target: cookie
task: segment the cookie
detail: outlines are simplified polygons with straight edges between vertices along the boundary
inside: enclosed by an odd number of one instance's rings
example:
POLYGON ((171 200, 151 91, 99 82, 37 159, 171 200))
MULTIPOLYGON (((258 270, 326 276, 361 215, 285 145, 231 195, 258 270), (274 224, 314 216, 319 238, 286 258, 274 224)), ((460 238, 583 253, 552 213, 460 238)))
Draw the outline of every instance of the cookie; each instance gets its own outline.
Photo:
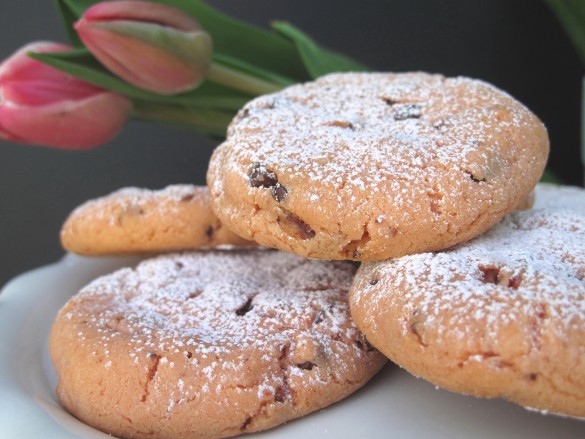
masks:
POLYGON ((257 98, 246 105, 230 125, 226 141, 215 150, 210 163, 207 180, 215 212, 223 222, 241 236, 267 246, 314 258, 364 260, 378 260, 419 252, 440 250, 470 239, 484 232, 525 199, 540 177, 546 162, 549 148, 546 130, 536 116, 510 96, 483 82, 466 78, 450 78, 422 73, 345 73, 325 76, 313 82, 289 87, 278 93, 257 98))
POLYGON ((202 248, 211 248, 223 245, 247 246, 252 244, 224 227, 212 211, 207 187, 182 184, 184 185, 172 185, 160 190, 151 190, 131 187, 119 190, 104 197, 88 201, 74 210, 66 220, 61 231, 61 244, 67 250, 77 254, 89 256, 166 252, 202 248))
POLYGON ((230 250, 168 255, 145 261, 135 269, 123 269, 93 282, 67 303, 56 318, 50 337, 50 350, 59 380, 57 391, 61 403, 74 415, 88 424, 106 432, 126 438, 194 438, 225 437, 266 429, 334 403, 359 388, 381 368, 387 359, 372 348, 350 320, 347 295, 354 273, 353 265, 344 262, 316 261, 272 250, 230 250))
POLYGON ((534 190, 529 193, 527 197, 520 201, 520 202, 515 208, 515 210, 524 210, 531 209, 534 205, 535 201, 535 197, 534 190))
POLYGON ((585 189, 538 185, 534 209, 511 214, 484 235, 444 252, 412 255, 381 262, 365 262, 359 269, 350 294, 350 309, 355 322, 373 345, 406 370, 446 389, 482 397, 502 397, 529 408, 577 417, 585 417, 585 189))

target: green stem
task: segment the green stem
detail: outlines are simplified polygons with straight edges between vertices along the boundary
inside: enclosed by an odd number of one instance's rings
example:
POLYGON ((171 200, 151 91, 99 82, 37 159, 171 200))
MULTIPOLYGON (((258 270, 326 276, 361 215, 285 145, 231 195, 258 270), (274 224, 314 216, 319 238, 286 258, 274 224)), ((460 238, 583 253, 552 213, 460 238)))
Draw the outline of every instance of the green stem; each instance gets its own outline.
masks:
POLYGON ((134 101, 133 113, 133 117, 149 121, 155 121, 194 129, 218 137, 225 137, 227 127, 235 115, 235 112, 196 108, 177 105, 156 103, 147 101, 134 101))
POLYGON ((251 94, 255 96, 271 93, 281 90, 282 86, 260 79, 256 77, 214 62, 210 66, 207 75, 208 80, 224 85, 243 92, 251 94))

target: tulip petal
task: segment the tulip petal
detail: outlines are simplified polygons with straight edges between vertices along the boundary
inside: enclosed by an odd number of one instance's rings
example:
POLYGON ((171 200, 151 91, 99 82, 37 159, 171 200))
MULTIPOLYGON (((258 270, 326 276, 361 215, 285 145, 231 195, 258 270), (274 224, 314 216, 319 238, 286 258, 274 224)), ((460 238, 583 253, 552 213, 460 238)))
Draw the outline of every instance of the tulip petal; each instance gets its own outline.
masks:
POLYGON ((0 85, 3 100, 23 105, 35 106, 53 103, 63 100, 80 100, 93 95, 102 91, 102 90, 90 84, 78 80, 74 78, 66 76, 60 81, 41 79, 28 79, 8 81, 0 85))
POLYGON ((68 46, 49 42, 39 42, 27 45, 19 50, 0 65, 0 139, 23 143, 28 143, 68 149, 83 149, 95 147, 107 142, 118 133, 128 118, 131 108, 131 101, 124 96, 101 89, 33 59, 26 54, 32 51, 41 53, 71 50, 68 46))
POLYGON ((125 97, 109 92, 104 92, 81 101, 64 101, 39 107, 0 105, 0 131, 10 140, 66 149, 89 149, 105 143, 115 136, 123 126, 127 119, 131 106, 130 101, 125 97))
POLYGON ((144 89, 163 94, 174 94, 194 88, 204 79, 211 56, 211 39, 206 32, 184 32, 154 24, 118 21, 114 22, 88 23, 78 22, 76 29, 81 39, 91 52, 110 70, 130 83, 144 89))
MULTIPOLYGON (((7 131, 6 132, 0 124, 0 140, 16 142, 21 142, 21 140, 13 135, 7 131)), ((1 112, 1 108, 0 110, 1 112)))
POLYGON ((77 79, 68 74, 29 57, 26 53, 33 52, 40 53, 69 51, 70 47, 59 43, 43 42, 36 42, 25 46, 17 51, 0 65, 0 91, 1 101, 10 102, 20 105, 41 105, 67 99, 82 99, 102 91, 101 89, 90 84, 77 79))
POLYGON ((192 31, 201 29, 200 25, 191 16, 180 10, 163 4, 136 0, 122 0, 113 2, 103 2, 96 4, 88 9, 83 15, 83 19, 89 22, 119 20, 125 20, 154 23, 184 31, 192 31))
POLYGON ((45 53, 54 52, 61 52, 71 50, 69 46, 62 44, 42 41, 28 44, 17 51, 0 64, 0 82, 16 79, 36 78, 41 77, 48 79, 53 78, 62 78, 65 74, 60 71, 33 59, 26 55, 29 52, 45 53))

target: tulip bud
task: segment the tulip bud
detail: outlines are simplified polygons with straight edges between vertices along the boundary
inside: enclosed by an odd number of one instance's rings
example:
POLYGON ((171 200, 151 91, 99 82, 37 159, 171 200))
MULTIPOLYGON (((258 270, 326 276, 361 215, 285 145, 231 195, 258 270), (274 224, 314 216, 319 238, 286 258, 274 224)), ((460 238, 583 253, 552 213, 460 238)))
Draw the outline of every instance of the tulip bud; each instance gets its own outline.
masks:
POLYGON ((163 4, 134 0, 100 2, 89 8, 75 25, 78 35, 87 48, 105 67, 131 84, 141 88, 161 94, 170 95, 195 88, 204 79, 211 61, 212 45, 210 37, 191 16, 178 9, 163 4))
POLYGON ((39 42, 27 45, 18 51, 0 65, 0 139, 68 149, 80 149, 91 148, 105 143, 115 136, 125 123, 129 115, 132 104, 128 98, 96 87, 33 59, 28 56, 27 52, 56 52, 70 50, 69 46, 48 42, 39 42))

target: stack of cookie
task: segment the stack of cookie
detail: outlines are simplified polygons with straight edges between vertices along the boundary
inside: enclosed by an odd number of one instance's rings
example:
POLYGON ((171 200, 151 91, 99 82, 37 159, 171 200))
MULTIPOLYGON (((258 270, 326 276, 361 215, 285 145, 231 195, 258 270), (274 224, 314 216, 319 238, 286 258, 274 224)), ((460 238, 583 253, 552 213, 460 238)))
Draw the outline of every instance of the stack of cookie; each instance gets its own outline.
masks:
POLYGON ((62 242, 67 250, 86 255, 183 251, 157 257, 92 282, 62 309, 51 333, 51 351, 59 378, 58 395, 64 406, 84 422, 123 437, 225 437, 269 428, 337 401, 365 384, 383 365, 387 357, 409 371, 447 389, 478 396, 506 398, 528 407, 579 417, 585 416, 585 241, 585 190, 538 185, 533 209, 531 196, 546 164, 549 141, 544 126, 529 110, 506 94, 481 81, 424 74, 335 74, 253 100, 240 111, 209 163, 208 189, 180 184, 158 191, 128 188, 76 208, 63 227, 62 242), (363 261, 356 274, 355 265, 346 261, 363 261))

